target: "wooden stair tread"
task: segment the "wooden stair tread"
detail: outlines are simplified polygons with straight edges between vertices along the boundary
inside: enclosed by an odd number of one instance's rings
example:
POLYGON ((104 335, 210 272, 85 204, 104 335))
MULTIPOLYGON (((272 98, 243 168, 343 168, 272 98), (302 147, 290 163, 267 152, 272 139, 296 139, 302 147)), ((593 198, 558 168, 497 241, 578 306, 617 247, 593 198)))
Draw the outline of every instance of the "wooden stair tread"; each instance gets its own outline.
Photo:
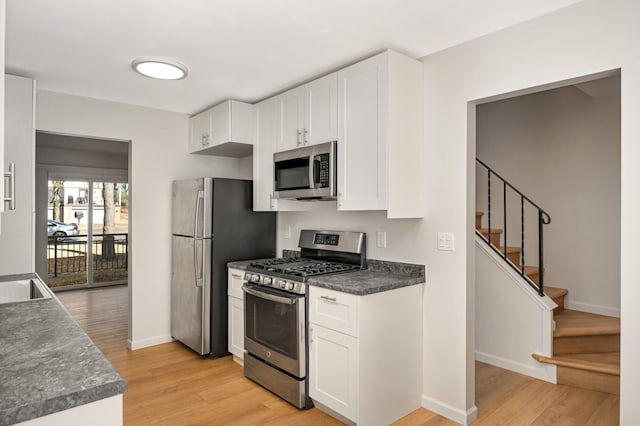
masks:
POLYGON ((544 288, 544 292, 549 298, 553 299, 564 296, 568 294, 568 290, 563 288, 552 287, 545 285, 544 288))
POLYGON ((513 254, 522 252, 520 247, 514 247, 508 246, 507 249, 507 254, 513 254))
MULTIPOLYGON (((503 230, 499 228, 492 228, 491 230, 491 234, 495 235, 496 234, 502 234, 503 232, 503 230)), ((478 231, 483 234, 485 235, 488 234, 488 228, 479 228, 478 231)))
POLYGON ((551 357, 547 357, 533 353, 533 358, 540 362, 565 367, 611 375, 614 376, 620 376, 620 352, 613 352, 611 353, 577 354, 571 354, 551 357))
POLYGON ((581 336, 612 335, 620 335, 620 319, 618 318, 565 309, 564 311, 556 313, 554 317, 556 328, 554 332, 554 337, 581 336))
POLYGON ((525 276, 526 275, 539 275, 539 269, 538 267, 530 266, 526 266, 525 264, 524 269, 525 276))
POLYGON ((481 217, 485 214, 482 212, 476 212, 475 215, 477 217, 481 217))

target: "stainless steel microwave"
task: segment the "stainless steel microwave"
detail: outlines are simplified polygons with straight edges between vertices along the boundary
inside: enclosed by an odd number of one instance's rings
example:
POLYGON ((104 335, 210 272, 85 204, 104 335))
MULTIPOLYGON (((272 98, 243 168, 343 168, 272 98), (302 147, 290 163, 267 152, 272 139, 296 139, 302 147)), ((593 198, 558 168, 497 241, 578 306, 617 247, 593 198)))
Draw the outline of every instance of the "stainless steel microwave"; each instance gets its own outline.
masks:
POLYGON ((336 141, 298 148, 274 154, 274 197, 281 199, 312 200, 331 200, 336 198, 336 141))

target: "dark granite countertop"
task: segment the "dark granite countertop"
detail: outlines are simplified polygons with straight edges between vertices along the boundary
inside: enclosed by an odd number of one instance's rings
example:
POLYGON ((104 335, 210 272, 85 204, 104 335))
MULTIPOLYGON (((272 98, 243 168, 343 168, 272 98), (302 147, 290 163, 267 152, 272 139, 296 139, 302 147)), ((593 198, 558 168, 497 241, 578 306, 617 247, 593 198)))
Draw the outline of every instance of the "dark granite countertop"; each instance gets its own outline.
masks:
POLYGON ((367 263, 368 268, 361 271, 321 276, 310 278, 308 282, 309 285, 321 287, 352 294, 359 295, 367 295, 423 283, 425 282, 425 269, 424 265, 409 264, 377 260, 368 258, 367 263))
MULTIPOLYGON (((127 390, 127 384, 57 299, 53 297, 46 299, 0 304, 0 425, 10 425, 61 411, 120 394, 127 390)), ((35 273, 11 277, 32 278, 35 273)), ((0 285, 9 278, 0 276, 0 285)))
MULTIPOLYGON (((402 263, 372 259, 367 259, 367 269, 361 271, 321 276, 310 278, 307 284, 357 295, 367 295, 413 285, 425 283, 425 269, 424 265, 402 263)), ((245 270, 252 260, 230 262, 226 265, 230 268, 245 270)), ((300 253, 292 250, 283 250, 284 257, 298 257, 300 253)))
POLYGON ((246 270, 248 265, 255 260, 246 260, 244 261, 232 261, 227 263, 227 267, 242 270, 246 270))
MULTIPOLYGON (((362 296, 392 290, 403 287, 424 283, 425 279, 424 270, 424 266, 418 265, 410 265, 417 267, 404 271, 387 267, 391 262, 381 262, 379 266, 372 264, 372 261, 368 261, 369 268, 361 271, 330 275, 323 275, 309 279, 308 284, 315 286, 357 295, 362 296)), ((400 265, 409 265, 405 264, 397 264, 400 265)))

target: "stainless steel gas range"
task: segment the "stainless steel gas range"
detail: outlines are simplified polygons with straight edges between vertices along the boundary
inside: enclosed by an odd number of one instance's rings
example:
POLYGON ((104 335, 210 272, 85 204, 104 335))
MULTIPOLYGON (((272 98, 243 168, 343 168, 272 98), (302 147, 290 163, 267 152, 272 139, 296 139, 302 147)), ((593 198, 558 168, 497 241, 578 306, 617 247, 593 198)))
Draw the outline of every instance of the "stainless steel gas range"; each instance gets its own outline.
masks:
POLYGON ((307 280, 312 277, 360 270, 366 268, 366 234, 359 232, 302 230, 299 238, 300 257, 265 259, 253 262, 248 266, 243 287, 245 308, 245 346, 244 371, 246 376, 299 408, 307 408, 312 406, 308 393, 307 373, 308 369, 308 346, 307 335, 308 319, 307 280))

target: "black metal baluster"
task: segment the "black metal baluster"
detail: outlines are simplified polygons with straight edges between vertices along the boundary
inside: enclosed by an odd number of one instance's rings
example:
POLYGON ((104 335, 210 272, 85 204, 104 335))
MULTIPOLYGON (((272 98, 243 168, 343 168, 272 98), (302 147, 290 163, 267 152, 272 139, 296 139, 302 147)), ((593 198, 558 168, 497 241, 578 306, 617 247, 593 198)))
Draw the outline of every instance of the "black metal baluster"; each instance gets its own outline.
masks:
POLYGON ((538 292, 540 296, 544 296, 544 284, 543 253, 543 215, 541 210, 538 210, 538 222, 539 244, 539 290, 538 292))
POLYGON ((58 275, 58 266, 57 268, 58 260, 58 241, 57 237, 55 237, 53 238, 54 242, 54 277, 57 277, 58 275))
POLYGON ((521 261, 522 259, 521 266, 521 272, 522 276, 525 276, 524 270, 525 266, 525 217, 524 202, 524 198, 521 194, 521 261))
POLYGON ((491 170, 487 168, 488 172, 488 230, 487 241, 488 239, 490 246, 492 242, 491 239, 491 170))
POLYGON ((504 259, 506 260, 508 259, 507 252, 507 245, 508 247, 507 238, 507 195, 506 197, 507 189, 506 183, 507 182, 503 181, 503 218, 504 240, 504 259))

